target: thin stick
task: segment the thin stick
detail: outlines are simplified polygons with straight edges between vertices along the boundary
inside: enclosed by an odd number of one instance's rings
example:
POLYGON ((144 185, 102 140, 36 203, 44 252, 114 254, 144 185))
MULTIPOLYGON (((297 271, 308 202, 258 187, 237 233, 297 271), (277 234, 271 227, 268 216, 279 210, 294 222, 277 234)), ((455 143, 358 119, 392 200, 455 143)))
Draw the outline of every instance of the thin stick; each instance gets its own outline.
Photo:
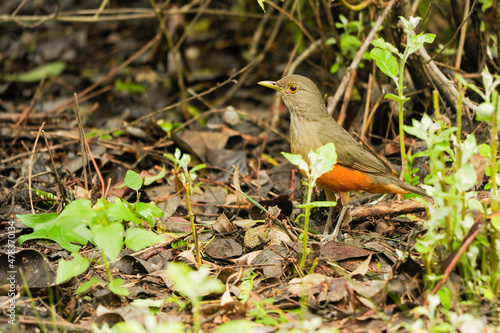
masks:
POLYGON ((31 207, 32 214, 35 214, 33 202, 32 191, 32 170, 35 153, 38 140, 43 129, 45 122, 43 122, 39 129, 39 130, 35 139, 35 143, 34 143, 30 160, 30 164, 28 177, 28 181, 29 195, 31 207))
POLYGON ((66 190, 62 183, 61 179, 57 171, 57 167, 56 167, 52 152, 50 148, 50 146, 44 130, 41 131, 41 132, 43 136, 46 147, 49 155, 53 170, 53 172, 55 175, 58 186, 61 193, 62 198, 63 206, 67 203, 66 192, 66 190))
POLYGON ((457 51, 456 59, 455 64, 455 68, 460 68, 462 58, 464 51, 464 47, 465 39, 467 32, 468 21, 467 16, 467 12, 469 11, 470 1, 471 0, 466 0, 465 2, 463 26, 460 30, 461 30, 460 38, 459 41, 459 45, 457 51))

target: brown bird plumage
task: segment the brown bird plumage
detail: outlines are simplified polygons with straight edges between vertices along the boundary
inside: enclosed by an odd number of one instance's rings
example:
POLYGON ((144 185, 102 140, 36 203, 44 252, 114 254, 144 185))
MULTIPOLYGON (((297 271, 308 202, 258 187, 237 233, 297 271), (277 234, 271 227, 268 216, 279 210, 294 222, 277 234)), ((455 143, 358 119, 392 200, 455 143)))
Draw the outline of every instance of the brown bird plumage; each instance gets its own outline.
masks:
MULTIPOLYGON (((399 180, 392 172, 377 156, 360 144, 342 127, 333 119, 327 111, 320 92, 315 84, 306 77, 298 75, 289 75, 275 82, 271 81, 262 81, 258 84, 279 91, 285 104, 291 112, 290 134, 291 150, 293 154, 300 154, 307 162, 309 152, 331 142, 335 145, 337 156, 337 163, 331 171, 321 176, 317 182, 319 187, 325 190, 328 200, 336 200, 332 192, 337 192, 341 196, 343 207, 339 221, 340 222, 350 201, 347 192, 360 190, 372 193, 394 193, 399 194, 414 193, 426 196, 426 192, 420 188, 399 180)), ((331 216, 330 215, 324 232, 328 231, 331 216)), ((339 222, 332 236, 335 236, 339 226, 339 222)))

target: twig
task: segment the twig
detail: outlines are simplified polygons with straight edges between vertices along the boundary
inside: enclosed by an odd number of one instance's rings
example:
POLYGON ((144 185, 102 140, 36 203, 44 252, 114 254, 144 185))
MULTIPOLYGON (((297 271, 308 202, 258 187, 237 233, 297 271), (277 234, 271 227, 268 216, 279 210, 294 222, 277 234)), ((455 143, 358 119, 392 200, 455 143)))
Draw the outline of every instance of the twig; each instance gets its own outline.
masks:
POLYGON ((459 45, 457 51, 455 64, 455 68, 458 69, 460 68, 462 57, 464 51, 464 47, 466 35, 467 33, 468 19, 466 19, 470 4, 470 0, 466 0, 465 2, 464 15, 464 19, 462 23, 463 27, 460 29, 461 31, 459 42, 459 45))
POLYGON ((61 193, 63 206, 66 205, 67 201, 66 194, 66 190, 62 183, 61 179, 57 171, 57 167, 56 167, 52 152, 44 130, 41 130, 44 140, 50 159, 52 165, 53 171, 55 175, 58 186, 61 193))
MULTIPOLYGON (((456 100, 458 97, 458 92, 453 82, 448 79, 440 70, 424 48, 422 48, 417 51, 417 53, 422 59, 422 65, 427 74, 429 75, 432 82, 436 87, 445 100, 447 100, 450 105, 454 105, 456 100)), ((477 110, 477 105, 472 102, 469 98, 464 98, 463 103, 468 107, 475 111, 477 110)))
MULTIPOLYGON (((134 54, 122 63, 114 68, 106 75, 102 78, 79 93, 78 92, 78 97, 81 98, 89 93, 99 86, 99 85, 115 76, 119 71, 129 65, 133 61, 150 48, 156 42, 159 37, 157 35, 139 50, 134 54)), ((70 107, 74 105, 74 98, 69 98, 64 102, 51 110, 47 113, 55 113, 57 114, 70 107)))
POLYGON ((34 143, 30 160, 30 165, 28 175, 28 181, 29 195, 31 207, 32 214, 35 214, 33 202, 32 189, 32 172, 33 162, 38 141, 39 138, 45 124, 45 122, 43 122, 40 127, 34 143))
POLYGON ((447 44, 438 52, 431 58, 427 61, 430 61, 436 59, 444 50, 448 48, 453 41, 454 41, 461 29, 466 23, 472 14, 477 1, 478 0, 474 0, 474 2, 468 14, 464 19, 455 32, 453 36, 447 44))
POLYGON ((343 126, 346 118, 346 114, 348 105, 350 101, 350 98, 355 79, 356 78, 357 70, 355 67, 350 78, 344 97, 339 116, 337 120, 340 126, 343 126))
POLYGON ((79 109, 78 95, 74 92, 75 109, 75 113, 78 125, 79 130, 80 142, 80 147, 82 158, 82 165, 84 182, 86 191, 88 191, 88 178, 87 174, 88 156, 87 151, 86 151, 84 142, 85 140, 85 134, 83 126, 79 109))

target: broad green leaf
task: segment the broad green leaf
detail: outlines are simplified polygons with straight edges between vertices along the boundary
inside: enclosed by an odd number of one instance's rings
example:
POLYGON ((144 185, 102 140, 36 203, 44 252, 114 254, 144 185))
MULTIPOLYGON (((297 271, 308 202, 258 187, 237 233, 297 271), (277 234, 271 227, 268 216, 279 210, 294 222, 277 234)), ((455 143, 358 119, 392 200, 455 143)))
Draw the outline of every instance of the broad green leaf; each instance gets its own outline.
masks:
POLYGON ((138 191, 141 187, 143 183, 143 180, 141 176, 137 173, 132 170, 128 170, 125 176, 124 180, 124 184, 130 188, 136 191, 138 191))
POLYGON ((391 44, 387 42, 382 38, 378 38, 378 39, 372 41, 371 44, 377 48, 384 49, 382 50, 387 50, 397 55, 401 58, 402 56, 399 52, 397 48, 391 44))
POLYGON ((58 61, 50 63, 41 66, 37 68, 24 73, 16 74, 7 74, 2 77, 6 81, 22 82, 27 83, 32 83, 41 81, 45 77, 57 77, 63 72, 66 67, 65 63, 61 61, 58 61))
POLYGON ((89 265, 89 260, 77 253, 73 253, 73 259, 68 261, 60 260, 57 270, 56 284, 60 284, 84 272, 88 269, 89 265))
POLYGON ((282 155, 292 164, 296 166, 301 170, 307 174, 311 174, 310 173, 309 165, 304 160, 301 155, 296 154, 292 154, 284 152, 282 152, 282 155))
POLYGON ((17 214, 16 217, 27 226, 36 230, 43 230, 47 231, 53 227, 59 214, 55 213, 46 213, 48 214, 28 215, 23 215, 17 214))
POLYGON ((111 204, 110 205, 108 211, 108 216, 113 219, 115 219, 119 222, 124 221, 128 221, 133 222, 138 225, 142 223, 141 219, 136 216, 130 209, 122 204, 121 204, 119 200, 115 200, 115 203, 111 204))
POLYGON ((431 43, 435 40, 435 35, 433 34, 420 33, 418 35, 410 37, 406 54, 409 56, 417 51, 421 48, 422 48, 424 43, 431 43))
POLYGON ((135 206, 137 213, 138 213, 146 219, 150 225, 150 226, 154 226, 155 220, 154 222, 154 217, 160 217, 164 215, 163 211, 154 204, 150 203, 137 202, 135 206))
POLYGON ((197 271, 192 270, 190 267, 182 263, 170 262, 167 266, 167 274, 170 280, 174 282, 176 290, 192 300, 195 300, 203 296, 213 292, 223 292, 225 288, 223 283, 220 280, 208 277, 209 273, 209 269, 205 266, 203 266, 197 271))
POLYGON ((123 283, 123 279, 119 278, 117 278, 108 284, 108 286, 110 290, 111 291, 117 295, 126 296, 130 295, 129 294, 129 290, 123 287, 122 288, 123 283))
POLYGON ((480 145, 479 150, 479 154, 483 157, 485 157, 490 158, 491 156, 491 146, 490 146, 487 144, 484 143, 480 145))
POLYGON ((96 225, 91 229, 92 235, 93 233, 95 243, 104 254, 113 262, 116 260, 122 248, 123 244, 123 231, 124 229, 122 224, 118 222, 114 222, 106 226, 102 225, 96 225))
POLYGON ((126 246, 134 251, 139 251, 145 248, 157 244, 165 239, 151 231, 142 229, 136 227, 134 228, 130 228, 126 231, 125 244, 126 246))
POLYGON ((378 48, 373 48, 370 53, 371 58, 375 60, 378 68, 385 74, 391 78, 397 83, 397 79, 399 68, 397 59, 392 55, 390 51, 385 50, 378 48))
POLYGON ((100 283, 99 279, 96 277, 94 277, 94 278, 82 284, 76 291, 76 293, 77 295, 84 292, 90 288, 94 285, 100 283))
POLYGON ((87 225, 91 222, 94 217, 96 212, 91 208, 91 204, 90 200, 82 199, 77 199, 65 207, 63 211, 60 214, 56 221, 57 225, 62 229, 67 229, 71 230, 81 224, 87 225))
POLYGON ((311 164, 311 177, 315 180, 322 176, 324 174, 332 170, 337 162, 337 156, 334 144, 333 143, 329 143, 319 148, 318 148, 316 152, 311 151, 308 156, 311 164))

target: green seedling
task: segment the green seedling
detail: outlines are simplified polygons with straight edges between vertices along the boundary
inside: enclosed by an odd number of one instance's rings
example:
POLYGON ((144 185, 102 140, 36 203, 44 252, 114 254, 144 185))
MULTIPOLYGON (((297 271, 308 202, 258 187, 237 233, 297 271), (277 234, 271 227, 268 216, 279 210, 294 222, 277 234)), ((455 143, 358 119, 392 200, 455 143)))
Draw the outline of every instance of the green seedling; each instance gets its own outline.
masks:
MULTIPOLYGON (((404 132, 403 128, 404 122, 403 111, 404 104, 410 99, 404 96, 404 74, 405 66, 410 55, 416 52, 423 47, 425 43, 432 43, 435 38, 435 34, 425 33, 416 34, 415 30, 421 18, 411 16, 407 21, 404 17, 400 17, 407 39, 407 44, 402 54, 394 45, 387 42, 382 38, 378 38, 370 43, 375 47, 370 52, 371 58, 375 60, 378 68, 385 74, 393 80, 396 86, 397 95, 390 93, 385 95, 385 98, 393 100, 398 103, 399 117, 399 129, 401 156, 403 163, 407 162, 404 140, 404 132)), ((411 172, 410 168, 406 169, 411 172)))
POLYGON ((174 175, 176 180, 176 184, 181 183, 185 191, 187 204, 188 204, 188 212, 191 225, 191 228, 195 245, 196 256, 198 264, 201 264, 201 258, 194 215, 192 208, 191 197, 196 187, 200 186, 202 182, 194 183, 197 177, 196 172, 206 167, 205 164, 199 164, 192 168, 189 167, 191 160, 190 154, 181 154, 181 151, 177 148, 174 155, 170 154, 166 154, 164 155, 174 163, 174 175))
POLYGON ((281 309, 268 309, 267 306, 269 304, 274 304, 274 298, 269 298, 262 301, 254 302, 254 308, 247 313, 252 318, 253 318, 256 323, 261 324, 268 326, 276 326, 280 324, 288 321, 284 313, 281 309), (278 315, 280 319, 278 321, 274 315, 278 315))
MULTIPOLYGON (((143 220, 153 227, 155 218, 162 216, 163 212, 156 205, 138 202, 131 204, 118 198, 112 203, 101 197, 95 205, 91 206, 91 200, 78 199, 66 206, 60 214, 53 213, 34 215, 16 215, 23 223, 34 229, 33 233, 21 236, 19 240, 19 244, 31 239, 47 239, 55 242, 68 251, 72 252, 73 259, 67 261, 61 260, 57 270, 56 283, 60 284, 86 271, 90 264, 90 259, 82 256, 78 253, 82 244, 93 243, 102 251, 103 262, 96 262, 103 265, 106 269, 109 281, 107 285, 112 292, 121 295, 128 295, 128 290, 121 287, 123 283, 122 279, 112 279, 110 265, 116 261, 121 250, 124 245, 132 250, 137 251, 160 242, 164 239, 151 231, 141 228, 143 220), (128 222, 134 224, 126 230, 122 222, 128 222)), ((124 181, 126 185, 137 191, 142 185, 142 180, 136 172, 129 171, 124 181)), ((83 284, 78 290, 79 294, 99 282, 96 278, 83 284)))
MULTIPOLYGON (((460 300, 461 295, 468 300, 471 307, 479 310, 481 304, 486 298, 494 308, 498 301, 500 273, 499 229, 494 224, 498 202, 497 189, 498 170, 496 156, 496 145, 498 130, 495 124, 498 118, 497 107, 491 112, 492 106, 483 106, 488 112, 478 114, 479 119, 490 122, 492 130, 490 146, 478 146, 474 134, 461 139, 461 128, 447 126, 439 113, 439 107, 435 107, 436 120, 424 115, 420 121, 413 120, 413 127, 405 126, 405 131, 424 141, 428 148, 430 174, 425 178, 425 183, 432 186, 434 203, 430 203, 418 198, 423 203, 427 206, 428 219, 426 223, 427 231, 423 237, 418 240, 415 248, 420 254, 426 270, 425 281, 427 288, 431 289, 440 278, 442 273, 442 262, 456 253, 468 234, 478 212, 491 217, 492 223, 486 223, 475 239, 469 239, 470 244, 458 261, 457 270, 464 282, 464 292, 459 294, 454 294, 454 300, 460 300), (491 205, 484 205, 474 198, 474 193, 470 191, 477 182, 477 176, 472 161, 479 152, 490 157, 490 167, 491 205)), ((494 88, 500 82, 487 73, 483 74, 484 96, 491 105, 497 105, 497 98, 494 88)), ((449 303, 450 298, 445 285, 437 294, 441 299, 441 307, 450 312, 456 303, 449 303)), ((464 95, 462 89, 457 106, 457 116, 461 118, 461 99, 464 95)), ((469 86, 472 90, 480 90, 475 87, 469 86)), ((460 126, 461 122, 458 118, 456 123, 460 126)))
POLYGON ((195 271, 185 264, 181 263, 172 262, 167 265, 167 273, 169 278, 173 283, 176 290, 191 301, 193 316, 193 332, 198 333, 201 328, 201 312, 200 310, 202 297, 212 293, 222 293, 225 289, 224 284, 218 279, 208 277, 209 273, 208 267, 203 266, 197 271, 195 271))
MULTIPOLYGON (((335 27, 341 32, 340 37, 339 48, 340 52, 336 52, 335 63, 330 67, 330 71, 333 75, 338 71, 340 67, 351 61, 356 55, 362 43, 362 39, 361 38, 364 32, 363 13, 360 11, 358 20, 349 20, 343 15, 339 13, 339 22, 335 22, 335 27)), ((333 45, 338 43, 335 38, 332 37, 326 40, 326 45, 333 45)), ((370 59, 368 52, 365 52, 362 57, 365 61, 370 59)), ((364 63, 360 62, 358 67, 363 68, 364 67, 364 63)))
POLYGON ((299 215, 296 219, 304 218, 303 247, 303 251, 299 266, 299 274, 302 274, 306 258, 309 252, 307 244, 310 214, 313 207, 332 207, 336 205, 336 202, 323 201, 319 202, 311 202, 313 188, 316 184, 317 179, 327 172, 332 170, 337 161, 337 156, 333 142, 326 145, 321 147, 315 152, 311 151, 308 156, 309 160, 309 163, 304 160, 301 155, 296 155, 283 152, 282 153, 292 164, 297 166, 300 171, 307 177, 307 181, 306 185, 308 190, 305 204, 297 206, 304 209, 304 214, 299 215))

